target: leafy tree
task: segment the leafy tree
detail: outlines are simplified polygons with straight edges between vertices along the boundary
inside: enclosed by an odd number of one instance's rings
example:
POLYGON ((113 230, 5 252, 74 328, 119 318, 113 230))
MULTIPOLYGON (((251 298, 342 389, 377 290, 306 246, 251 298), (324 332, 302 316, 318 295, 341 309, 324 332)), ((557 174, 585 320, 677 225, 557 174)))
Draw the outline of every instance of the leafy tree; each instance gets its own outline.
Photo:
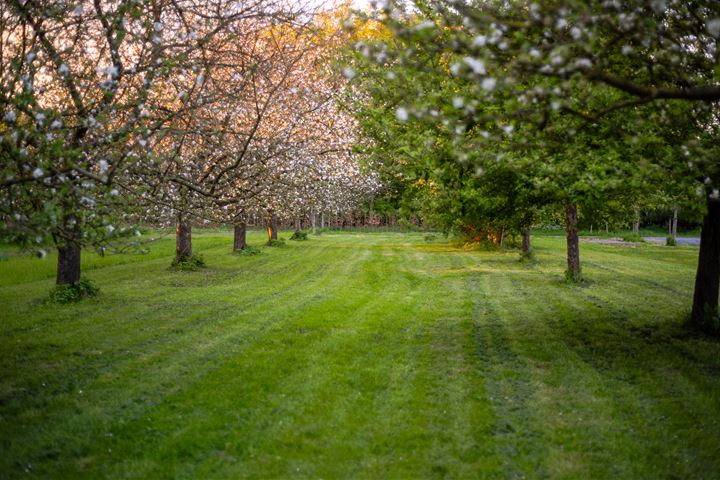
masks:
MULTIPOLYGON (((502 140, 509 129, 526 134, 528 129, 572 136, 582 129, 588 141, 573 140, 581 154, 591 151, 592 143, 605 143, 614 137, 641 140, 648 134, 655 138, 671 138, 669 132, 676 127, 673 117, 679 113, 694 133, 682 137, 682 145, 691 153, 690 165, 685 155, 673 153, 673 144, 666 144, 662 152, 627 159, 641 166, 643 160, 653 165, 664 163, 674 154, 673 172, 689 174, 703 183, 697 185, 705 198, 706 208, 692 318, 695 325, 706 326, 716 323, 718 288, 720 280, 720 239, 717 234, 720 223, 720 201, 717 194, 717 163, 712 161, 714 130, 714 102, 720 99, 720 89, 715 82, 718 59, 717 41, 720 34, 720 5, 714 1, 686 2, 664 2, 640 0, 626 2, 572 1, 524 2, 471 2, 451 1, 415 2, 411 17, 424 16, 424 21, 407 21, 402 6, 388 2, 376 14, 398 38, 420 38, 415 44, 440 54, 451 53, 461 60, 451 66, 455 75, 473 81, 476 87, 472 98, 502 98, 495 110, 484 109, 474 116, 475 122, 485 124, 489 139, 502 140), (569 121, 580 122, 577 128, 567 128, 569 121)), ((416 46, 410 46, 398 57, 401 63, 412 64, 416 46)), ((429 112, 422 101, 412 103, 415 115, 422 118, 429 112)), ((618 143, 607 151, 625 154, 618 143)), ((637 178, 654 178, 652 168, 637 178)))

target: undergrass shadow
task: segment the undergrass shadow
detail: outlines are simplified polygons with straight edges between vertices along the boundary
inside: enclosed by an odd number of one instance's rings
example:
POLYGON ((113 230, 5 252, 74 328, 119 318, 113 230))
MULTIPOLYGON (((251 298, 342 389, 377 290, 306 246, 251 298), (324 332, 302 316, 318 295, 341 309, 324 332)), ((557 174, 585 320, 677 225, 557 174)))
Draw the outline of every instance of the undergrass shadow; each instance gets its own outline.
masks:
POLYGON ((720 389, 720 341, 685 326, 685 316, 672 316, 659 321, 640 323, 631 321, 622 314, 598 315, 590 311, 586 311, 569 319, 544 319, 567 349, 597 373, 605 391, 612 397, 616 416, 623 418, 631 432, 629 446, 637 451, 637 455, 647 455, 647 451, 664 451, 665 463, 678 465, 677 478, 712 476, 720 470, 720 461, 706 450, 693 448, 710 438, 720 438, 720 423, 703 419, 716 419, 720 414, 720 407, 711 393, 720 389), (665 443, 673 436, 673 448, 666 448, 665 443))

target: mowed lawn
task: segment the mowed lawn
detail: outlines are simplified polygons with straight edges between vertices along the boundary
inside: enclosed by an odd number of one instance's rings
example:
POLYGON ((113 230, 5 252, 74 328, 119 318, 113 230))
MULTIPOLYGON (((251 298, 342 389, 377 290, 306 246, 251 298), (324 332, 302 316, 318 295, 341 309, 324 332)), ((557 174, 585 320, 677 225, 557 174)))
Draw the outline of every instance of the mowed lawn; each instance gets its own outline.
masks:
MULTIPOLYGON (((677 479, 720 478, 720 342, 682 328, 690 308, 697 247, 580 245, 588 284, 574 287, 563 282, 564 238, 536 237, 537 264, 522 265, 516 253, 470 251, 416 234, 326 234, 250 256, 232 255, 230 234, 208 233, 195 236, 194 249, 204 255, 209 267, 199 272, 169 272, 174 244, 169 238, 153 245, 149 255, 85 256, 85 274, 102 288, 100 296, 68 307, 43 302, 53 282, 54 260, 16 257, 0 262, 0 477, 173 478, 540 478, 677 479)), ((253 233, 249 243, 261 245, 261 233, 253 233)))

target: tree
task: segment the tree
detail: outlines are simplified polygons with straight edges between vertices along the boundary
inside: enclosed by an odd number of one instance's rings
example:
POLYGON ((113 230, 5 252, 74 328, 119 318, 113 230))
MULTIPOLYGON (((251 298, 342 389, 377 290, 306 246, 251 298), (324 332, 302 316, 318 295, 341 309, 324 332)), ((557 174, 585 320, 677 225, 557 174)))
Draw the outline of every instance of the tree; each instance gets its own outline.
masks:
POLYGON ((148 161, 147 146, 157 142, 157 134, 177 117, 192 115, 193 102, 178 103, 174 91, 167 88, 175 77, 195 74, 214 37, 240 19, 279 12, 275 2, 239 4, 223 0, 205 2, 150 0, 141 1, 58 3, 49 5, 31 0, 5 2, 0 8, 0 38, 2 43, 0 100, 3 106, 1 151, 0 214, 3 235, 25 243, 51 237, 58 248, 58 284, 75 283, 80 279, 80 250, 87 245, 101 246, 123 229, 116 226, 127 218, 128 207, 136 204, 116 182, 132 167, 148 161))
MULTIPOLYGON (((714 102, 720 99, 720 89, 714 80, 718 62, 717 40, 720 33, 720 5, 714 1, 687 2, 663 2, 636 0, 629 2, 569 1, 543 2, 469 3, 457 1, 415 2, 416 11, 433 19, 419 24, 422 28, 408 26, 399 12, 402 8, 389 2, 378 15, 399 37, 422 34, 425 38, 424 47, 452 53, 462 59, 456 70, 458 75, 474 80, 479 87, 517 101, 504 103, 502 112, 485 111, 480 118, 500 129, 510 121, 543 131, 554 128, 554 121, 574 117, 583 122, 586 129, 614 122, 624 130, 633 124, 615 115, 619 112, 636 122, 641 113, 640 125, 660 135, 673 127, 672 110, 681 111, 687 123, 694 126, 694 135, 684 138, 684 147, 694 152, 709 152, 709 136, 712 132, 714 102), (439 41, 438 30, 447 41, 439 41), (551 116, 553 111, 564 114, 551 116)), ((720 217, 716 217, 718 171, 706 154, 698 154, 689 167, 683 155, 676 155, 674 170, 688 172, 700 182, 707 209, 703 239, 705 246, 701 247, 692 318, 694 324, 705 327, 716 322, 718 288, 720 284, 720 266, 712 252, 720 249, 720 240, 715 234, 720 217)))

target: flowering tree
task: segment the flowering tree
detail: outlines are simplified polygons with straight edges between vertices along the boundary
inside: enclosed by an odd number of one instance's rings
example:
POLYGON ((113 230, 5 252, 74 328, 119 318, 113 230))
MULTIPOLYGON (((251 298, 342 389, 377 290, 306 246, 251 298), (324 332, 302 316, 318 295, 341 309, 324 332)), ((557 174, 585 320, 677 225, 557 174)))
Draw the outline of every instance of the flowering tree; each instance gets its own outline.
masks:
POLYGON ((119 231, 114 225, 123 220, 127 205, 136 204, 116 182, 131 166, 145 165, 149 145, 158 143, 157 134, 176 118, 192 115, 195 102, 177 103, 178 93, 168 88, 176 78, 190 75, 202 68, 212 40, 242 18, 255 17, 277 5, 273 2, 237 2, 213 0, 207 2, 147 0, 141 1, 53 3, 17 0, 0 5, 0 83, 0 94, 3 107, 1 128, 0 215, 2 234, 27 243, 51 237, 58 248, 58 284, 76 283, 80 276, 80 250, 83 245, 101 245, 119 231))
MULTIPOLYGON (((293 38, 306 29, 286 22, 276 25, 278 14, 234 23, 229 32, 215 36, 204 56, 206 64, 189 78, 172 78, 173 89, 177 94, 177 102, 194 105, 192 115, 180 116, 164 126, 152 148, 155 161, 134 173, 136 178, 151 182, 155 185, 145 199, 145 203, 156 206, 149 211, 171 216, 176 225, 176 260, 192 256, 191 224, 194 219, 202 218, 221 223, 237 220, 241 226, 247 211, 244 202, 260 194, 268 162, 286 147, 289 127, 272 122, 282 108, 284 86, 307 50, 293 38)), ((299 12, 285 12, 284 18, 296 18, 299 12)))

